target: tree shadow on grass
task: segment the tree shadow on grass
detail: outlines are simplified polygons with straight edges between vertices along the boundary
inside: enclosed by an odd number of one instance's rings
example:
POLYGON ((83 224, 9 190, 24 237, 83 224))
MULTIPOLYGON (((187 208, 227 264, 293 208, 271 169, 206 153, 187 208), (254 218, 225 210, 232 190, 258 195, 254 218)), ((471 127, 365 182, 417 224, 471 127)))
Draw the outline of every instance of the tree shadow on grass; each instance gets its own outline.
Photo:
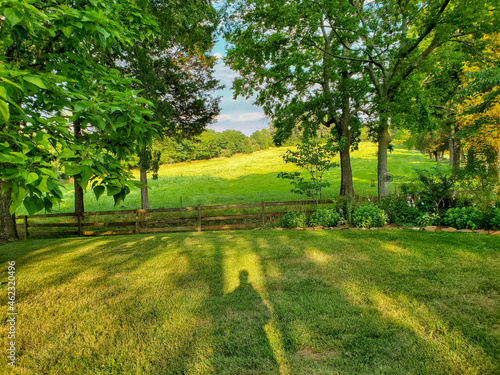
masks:
MULTIPOLYGON (((416 238, 396 232, 345 232, 303 233, 283 237, 284 247, 290 247, 289 253, 297 255, 281 264, 282 277, 266 277, 270 300, 276 311, 292 311, 281 315, 285 320, 281 327, 288 337, 286 341, 290 350, 302 350, 300 346, 292 347, 301 329, 289 323, 295 320, 308 321, 300 316, 301 309, 309 309, 318 320, 304 323, 304 327, 313 327, 313 331, 333 332, 331 339, 354 358, 363 355, 366 359, 367 368, 350 369, 351 373, 363 372, 370 368, 374 371, 379 366, 396 369, 402 373, 412 370, 394 358, 395 353, 408 355, 408 359, 421 363, 422 368, 428 368, 422 373, 452 373, 463 371, 493 373, 499 369, 494 360, 498 357, 498 340, 490 329, 486 329, 494 315, 494 302, 490 300, 489 306, 477 306, 465 310, 461 304, 460 294, 464 289, 475 289, 474 280, 489 287, 495 284, 494 267, 485 272, 487 258, 481 260, 481 255, 495 253, 490 249, 477 249, 474 245, 483 240, 470 238, 468 246, 462 246, 464 239, 447 239, 446 246, 439 246, 439 234, 420 233, 416 238), (290 293, 301 290, 311 290, 300 298, 290 298, 290 293), (460 264, 461 257, 470 257, 470 263, 460 264), (303 246, 304 251, 299 256, 297 249, 303 246), (485 324, 477 324, 476 319, 482 319, 485 324), (395 359, 393 363, 387 362, 387 358, 395 359), (318 244, 318 236, 325 238, 318 244), (335 299, 335 291, 342 292, 335 299)), ((282 256, 269 251, 259 252, 270 262, 282 256)), ((498 293, 491 295, 498 301, 498 293)), ((494 241, 486 240, 491 246, 494 241)))

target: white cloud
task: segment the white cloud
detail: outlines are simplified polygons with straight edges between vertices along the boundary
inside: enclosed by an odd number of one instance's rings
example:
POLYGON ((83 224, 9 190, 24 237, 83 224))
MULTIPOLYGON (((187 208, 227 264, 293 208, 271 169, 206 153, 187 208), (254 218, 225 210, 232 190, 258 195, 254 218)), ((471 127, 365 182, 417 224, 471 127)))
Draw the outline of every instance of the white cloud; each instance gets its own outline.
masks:
POLYGON ((265 117, 264 113, 260 112, 251 112, 247 113, 244 113, 239 115, 238 117, 238 121, 242 122, 253 121, 257 121, 265 118, 265 117))

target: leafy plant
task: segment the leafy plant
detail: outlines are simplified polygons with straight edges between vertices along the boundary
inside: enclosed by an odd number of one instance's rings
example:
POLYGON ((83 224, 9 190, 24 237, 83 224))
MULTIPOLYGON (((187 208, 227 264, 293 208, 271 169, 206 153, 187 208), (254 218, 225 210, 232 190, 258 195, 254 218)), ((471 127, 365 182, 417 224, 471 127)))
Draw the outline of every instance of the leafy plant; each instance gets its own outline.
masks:
POLYGON ((318 202, 321 198, 321 192, 324 187, 330 186, 329 181, 323 181, 323 176, 324 172, 339 165, 332 160, 339 150, 339 145, 334 142, 333 138, 329 138, 327 142, 322 144, 318 141, 308 139, 304 140, 302 144, 297 144, 297 151, 288 150, 283 156, 285 163, 292 163, 299 167, 309 175, 309 178, 303 177, 301 171, 289 172, 282 172, 278 174, 277 178, 289 179, 294 186, 293 193, 302 194, 312 198, 316 201, 316 206, 318 206, 318 202))
POLYGON ((321 226, 332 227, 337 226, 340 220, 340 216, 338 212, 333 209, 320 209, 311 214, 309 221, 309 226, 321 226))
POLYGON ((295 212, 289 212, 284 215, 281 219, 280 222, 282 227, 287 228, 306 227, 307 223, 307 217, 305 213, 301 212, 297 212, 293 211, 295 212))
POLYGON ((446 211, 443 218, 443 224, 459 229, 476 229, 482 226, 484 216, 482 212, 478 209, 474 207, 464 207, 458 208, 452 208, 446 211))
POLYGON ((374 205, 368 205, 359 207, 355 210, 352 216, 352 220, 354 225, 358 227, 363 227, 367 228, 384 226, 388 223, 388 219, 387 215, 384 210, 374 205))
POLYGON ((420 210, 416 207, 415 199, 410 195, 404 195, 406 196, 393 197, 390 199, 385 199, 380 202, 379 206, 386 212, 388 216, 389 222, 399 225, 406 223, 415 223, 421 214, 420 210))
POLYGON ((496 230, 500 230, 500 208, 494 208, 491 212, 489 216, 489 227, 492 229, 496 230))
POLYGON ((439 166, 434 168, 434 172, 427 171, 423 170, 419 171, 418 179, 422 184, 422 188, 420 192, 420 197, 419 197, 424 205, 433 207, 437 215, 439 212, 440 208, 446 208, 448 200, 451 200, 455 181, 454 177, 450 174, 446 173, 439 166))
POLYGON ((423 215, 419 216, 416 220, 417 225, 421 227, 422 227, 440 224, 441 216, 435 213, 424 213, 423 215))

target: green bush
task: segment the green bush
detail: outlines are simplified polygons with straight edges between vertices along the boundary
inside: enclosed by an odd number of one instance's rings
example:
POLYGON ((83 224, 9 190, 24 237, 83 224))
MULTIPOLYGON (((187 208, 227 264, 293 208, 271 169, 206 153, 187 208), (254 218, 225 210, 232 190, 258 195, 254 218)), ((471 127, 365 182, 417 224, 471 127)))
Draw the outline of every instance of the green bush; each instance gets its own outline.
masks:
POLYGON ((500 230, 500 208, 496 208, 492 210, 492 211, 489 218, 489 227, 492 229, 496 230, 500 230))
POLYGON ((363 227, 367 228, 384 226, 388 223, 388 219, 387 215, 384 210, 374 205, 368 205, 359 207, 355 210, 352 216, 353 224, 358 227, 363 227))
POLYGON ((320 209, 311 214, 309 221, 309 226, 313 227, 316 226, 334 227, 337 226, 340 220, 340 214, 333 209, 320 209))
POLYGON ((483 225, 483 213, 478 209, 474 207, 464 207, 458 208, 452 208, 447 210, 443 218, 443 222, 445 225, 453 227, 457 229, 477 229, 483 225))
POLYGON ((440 215, 434 213, 430 214, 429 213, 425 213, 417 218, 416 221, 417 225, 422 227, 434 225, 438 225, 441 221, 440 215))
POLYGON ((305 213, 301 212, 288 212, 282 217, 280 222, 282 227, 287 228, 305 227, 307 224, 307 217, 305 213))
POLYGON ((408 195, 406 196, 392 197, 389 199, 385 199, 380 202, 379 206, 386 212, 388 216, 389 222, 399 225, 403 224, 416 223, 418 218, 421 216, 421 212, 416 206, 412 196, 408 195))

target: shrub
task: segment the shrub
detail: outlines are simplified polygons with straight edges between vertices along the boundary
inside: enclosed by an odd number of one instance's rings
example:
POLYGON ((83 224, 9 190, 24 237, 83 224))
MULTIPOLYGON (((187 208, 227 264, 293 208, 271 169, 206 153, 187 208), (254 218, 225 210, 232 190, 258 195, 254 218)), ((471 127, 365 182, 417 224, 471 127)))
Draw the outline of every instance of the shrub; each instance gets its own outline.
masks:
POLYGON ((419 210, 415 205, 413 198, 409 195, 407 196, 393 197, 389 199, 386 199, 380 202, 380 207, 386 212, 388 216, 389 222, 399 225, 406 223, 416 223, 417 219, 421 216, 421 212, 419 210))
POLYGON ((311 214, 309 221, 309 226, 319 226, 332 227, 337 226, 340 220, 340 214, 333 209, 320 209, 311 214))
POLYGON ((402 184, 400 187, 404 195, 411 195, 415 202, 416 207, 424 211, 428 212, 432 211, 438 214, 442 208, 446 209, 452 206, 454 185, 455 185, 455 177, 444 171, 440 166, 433 168, 435 171, 423 170, 417 170, 418 174, 418 177, 416 182, 402 184))
POLYGON ((446 211, 443 218, 443 223, 446 225, 451 226, 458 229, 476 229, 482 226, 483 222, 483 213, 478 209, 474 207, 464 207, 460 208, 452 208, 446 211))
POLYGON ((287 228, 305 227, 307 223, 307 217, 305 213, 301 212, 288 212, 282 217, 280 222, 282 227, 287 228))
POLYGON ((374 205, 370 205, 368 206, 362 206, 357 208, 354 212, 352 216, 353 224, 359 227, 366 227, 366 228, 383 226, 388 223, 388 218, 386 213, 380 208, 374 205))
POLYGON ((440 223, 441 219, 439 215, 434 213, 430 214, 429 213, 425 213, 417 218, 416 221, 417 225, 423 227, 427 226, 436 225, 440 223))
POLYGON ((500 230, 500 208, 496 208, 492 210, 489 219, 489 227, 492 229, 496 230, 500 230))

